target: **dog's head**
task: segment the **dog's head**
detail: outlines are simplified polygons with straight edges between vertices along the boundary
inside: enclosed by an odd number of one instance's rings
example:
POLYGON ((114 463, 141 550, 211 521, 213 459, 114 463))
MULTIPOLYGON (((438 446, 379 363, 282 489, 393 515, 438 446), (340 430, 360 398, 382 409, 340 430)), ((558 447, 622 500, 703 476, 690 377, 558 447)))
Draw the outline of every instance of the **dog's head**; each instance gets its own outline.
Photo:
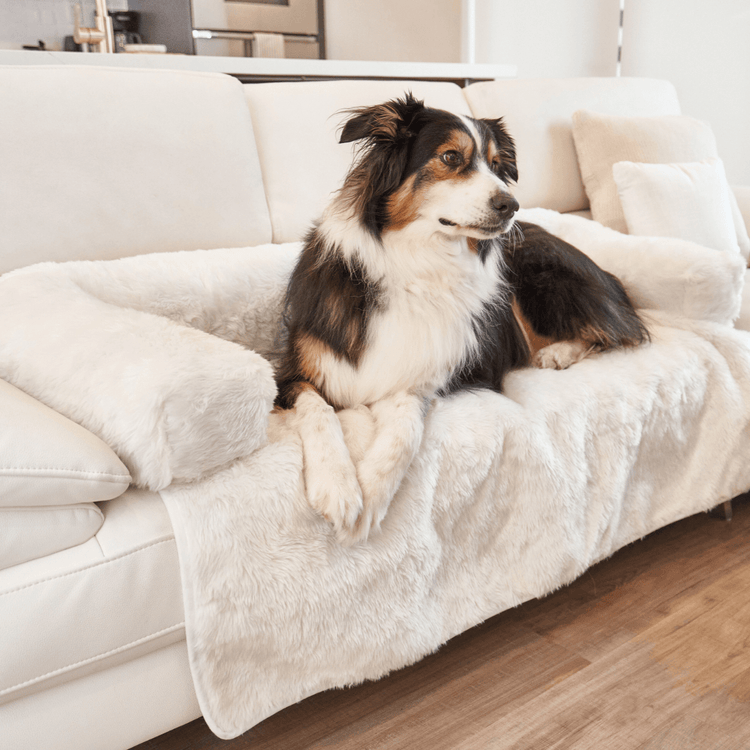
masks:
POLYGON ((342 143, 363 140, 363 147, 342 188, 341 195, 357 214, 365 227, 378 237, 385 231, 400 229, 415 221, 426 221, 427 229, 452 235, 486 239, 498 236, 511 229, 518 206, 508 186, 518 178, 514 143, 501 120, 475 119, 427 107, 408 93, 404 98, 353 111, 343 128, 340 139, 342 143))

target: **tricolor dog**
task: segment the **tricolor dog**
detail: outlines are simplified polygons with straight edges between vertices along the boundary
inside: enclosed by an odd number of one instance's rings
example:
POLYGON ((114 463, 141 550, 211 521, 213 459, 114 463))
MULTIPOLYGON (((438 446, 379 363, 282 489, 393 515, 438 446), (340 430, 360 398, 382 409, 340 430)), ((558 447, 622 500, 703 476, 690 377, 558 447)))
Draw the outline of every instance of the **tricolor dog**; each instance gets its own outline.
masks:
POLYGON ((425 406, 433 396, 471 387, 486 387, 499 392, 508 370, 531 365, 564 369, 594 351, 640 344, 649 336, 619 281, 574 248, 534 225, 514 221, 519 206, 509 187, 518 179, 514 143, 501 120, 474 119, 427 107, 408 93, 404 98, 353 111, 342 129, 341 142, 362 141, 361 149, 342 186, 308 236, 288 287, 286 309, 287 347, 277 373, 279 408, 295 408, 303 445, 305 482, 309 502, 332 524, 340 541, 348 544, 365 538, 381 521, 421 442, 425 406), (351 460, 334 410, 367 405, 375 418, 376 436, 357 467, 351 460))

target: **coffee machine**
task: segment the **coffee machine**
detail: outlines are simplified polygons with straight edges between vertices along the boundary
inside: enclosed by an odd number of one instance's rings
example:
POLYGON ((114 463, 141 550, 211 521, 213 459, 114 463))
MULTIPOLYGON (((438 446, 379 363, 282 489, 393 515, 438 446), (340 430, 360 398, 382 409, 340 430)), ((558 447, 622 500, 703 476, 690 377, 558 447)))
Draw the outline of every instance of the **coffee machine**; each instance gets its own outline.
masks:
POLYGON ((140 14, 135 11, 110 11, 109 14, 112 20, 114 34, 115 52, 120 53, 125 51, 125 45, 142 43, 141 36, 139 31, 140 25, 140 14))

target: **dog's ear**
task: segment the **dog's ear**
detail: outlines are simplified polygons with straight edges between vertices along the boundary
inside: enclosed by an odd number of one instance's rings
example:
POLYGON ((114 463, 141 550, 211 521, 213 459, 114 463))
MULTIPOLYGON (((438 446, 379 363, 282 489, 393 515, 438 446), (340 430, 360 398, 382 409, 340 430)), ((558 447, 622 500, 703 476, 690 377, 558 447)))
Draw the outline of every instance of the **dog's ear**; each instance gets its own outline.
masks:
POLYGON ((425 110, 424 104, 408 93, 403 98, 392 100, 376 106, 353 110, 342 131, 340 143, 363 140, 362 150, 346 178, 341 191, 344 200, 352 206, 364 224, 375 236, 379 236, 386 220, 385 201, 388 195, 398 188, 406 170, 410 145, 424 123, 422 114, 425 110))
POLYGON ((351 110, 351 116, 344 125, 340 137, 340 143, 346 143, 364 139, 381 142, 390 142, 395 145, 415 135, 415 130, 420 113, 425 109, 424 102, 416 99, 408 91, 403 98, 389 101, 378 105, 351 110))
POLYGON ((501 178, 505 181, 518 182, 518 174, 515 144, 506 127, 501 117, 496 119, 483 119, 481 120, 489 130, 496 143, 499 153, 501 161, 501 178))

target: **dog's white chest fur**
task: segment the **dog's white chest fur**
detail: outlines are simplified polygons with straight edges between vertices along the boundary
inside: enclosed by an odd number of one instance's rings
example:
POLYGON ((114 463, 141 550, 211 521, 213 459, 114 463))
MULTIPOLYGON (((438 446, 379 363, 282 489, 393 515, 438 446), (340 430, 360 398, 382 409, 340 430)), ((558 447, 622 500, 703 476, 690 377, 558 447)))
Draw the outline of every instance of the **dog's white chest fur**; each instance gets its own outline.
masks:
POLYGON ((341 360, 326 368, 326 391, 340 405, 370 404, 401 391, 408 391, 428 396, 447 384, 451 375, 477 348, 475 321, 498 296, 505 284, 494 252, 483 262, 475 252, 469 250, 466 240, 434 235, 427 241, 416 232, 403 231, 387 234, 376 254, 371 252, 359 259, 366 265, 368 275, 377 280, 382 293, 381 302, 368 324, 366 349, 356 368, 341 360))

